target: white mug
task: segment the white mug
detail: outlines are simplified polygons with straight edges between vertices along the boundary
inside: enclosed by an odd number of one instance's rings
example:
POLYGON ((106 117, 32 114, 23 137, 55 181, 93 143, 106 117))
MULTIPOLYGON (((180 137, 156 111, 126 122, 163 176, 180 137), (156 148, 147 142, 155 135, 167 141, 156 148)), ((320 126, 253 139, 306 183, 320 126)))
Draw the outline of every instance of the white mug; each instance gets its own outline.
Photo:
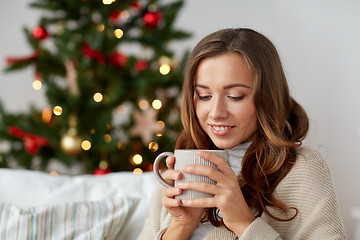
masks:
MULTIPOLYGON (((158 155, 155 160, 153 170, 156 176, 160 183, 167 187, 177 187, 179 182, 187 182, 191 181, 196 182, 203 182, 207 183, 216 184, 217 183, 209 178, 209 177, 192 174, 187 173, 183 173, 181 170, 184 166, 189 165, 197 164, 207 166, 211 166, 217 169, 217 167, 211 162, 199 157, 198 152, 201 151, 207 151, 212 152, 220 156, 226 160, 228 155, 225 150, 209 150, 187 149, 176 149, 175 153, 169 152, 164 152, 158 155), (159 165, 163 157, 174 156, 175 158, 175 164, 174 169, 180 171, 183 177, 179 180, 175 181, 174 186, 167 183, 163 178, 159 170, 159 165)), ((185 199, 206 198, 213 197, 213 195, 208 193, 201 192, 193 190, 183 190, 182 194, 175 197, 175 198, 183 200, 185 199)))

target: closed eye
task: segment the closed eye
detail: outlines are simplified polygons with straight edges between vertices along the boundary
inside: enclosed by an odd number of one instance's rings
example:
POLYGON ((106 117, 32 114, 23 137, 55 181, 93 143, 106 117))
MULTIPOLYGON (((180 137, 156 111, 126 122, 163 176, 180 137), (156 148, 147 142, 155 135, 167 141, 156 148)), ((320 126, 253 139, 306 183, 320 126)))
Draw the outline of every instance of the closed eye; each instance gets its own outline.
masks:
POLYGON ((200 94, 197 90, 195 93, 197 95, 198 99, 203 101, 210 100, 210 98, 213 96, 210 94, 204 93, 200 94))
POLYGON ((243 96, 237 97, 229 96, 227 97, 234 101, 239 101, 243 99, 245 97, 243 96))
POLYGON ((199 99, 200 100, 207 101, 205 100, 210 100, 211 96, 212 95, 204 95, 202 96, 198 95, 199 99))

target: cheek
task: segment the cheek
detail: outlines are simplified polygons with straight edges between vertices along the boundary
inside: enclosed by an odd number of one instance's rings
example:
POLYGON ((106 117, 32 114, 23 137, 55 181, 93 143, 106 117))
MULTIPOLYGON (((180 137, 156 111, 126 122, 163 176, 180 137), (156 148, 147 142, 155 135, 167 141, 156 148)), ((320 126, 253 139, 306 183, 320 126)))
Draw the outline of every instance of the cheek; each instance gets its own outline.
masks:
POLYGON ((194 107, 195 113, 197 117, 200 120, 198 121, 204 120, 205 117, 206 119, 207 113, 207 107, 203 104, 198 101, 195 101, 194 107))
POLYGON ((251 104, 247 106, 242 108, 241 109, 237 114, 237 116, 242 116, 238 118, 245 126, 252 127, 254 128, 255 125, 256 129, 258 124, 257 117, 257 113, 253 105, 251 104))
POLYGON ((255 109, 251 109, 249 112, 248 124, 255 133, 258 129, 258 124, 257 113, 255 109))

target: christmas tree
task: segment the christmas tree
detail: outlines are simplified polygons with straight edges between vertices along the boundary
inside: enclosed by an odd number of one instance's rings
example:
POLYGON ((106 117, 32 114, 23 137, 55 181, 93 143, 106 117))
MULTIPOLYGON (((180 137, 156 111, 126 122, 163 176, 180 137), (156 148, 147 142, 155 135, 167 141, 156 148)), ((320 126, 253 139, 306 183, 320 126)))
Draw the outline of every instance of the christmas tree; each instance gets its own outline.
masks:
POLYGON ((180 88, 182 81, 182 68, 186 54, 178 61, 170 45, 171 41, 186 39, 191 35, 183 30, 175 29, 174 23, 184 1, 174 1, 165 3, 155 0, 142 1, 126 0, 64 0, 60 1, 46 0, 36 0, 29 5, 34 8, 41 9, 44 13, 35 29, 24 28, 24 32, 33 52, 24 56, 8 57, 6 71, 16 71, 26 67, 34 68, 33 85, 34 89, 45 88, 48 105, 46 109, 38 109, 33 105, 29 113, 10 114, 0 105, 0 140, 8 145, 7 150, 0 152, 0 167, 7 167, 10 159, 23 167, 32 169, 35 161, 45 170, 50 160, 60 161, 68 166, 78 162, 83 166, 86 173, 105 173, 111 171, 134 171, 150 170, 153 160, 160 152, 173 149, 175 139, 181 128, 179 117, 179 108, 180 88))

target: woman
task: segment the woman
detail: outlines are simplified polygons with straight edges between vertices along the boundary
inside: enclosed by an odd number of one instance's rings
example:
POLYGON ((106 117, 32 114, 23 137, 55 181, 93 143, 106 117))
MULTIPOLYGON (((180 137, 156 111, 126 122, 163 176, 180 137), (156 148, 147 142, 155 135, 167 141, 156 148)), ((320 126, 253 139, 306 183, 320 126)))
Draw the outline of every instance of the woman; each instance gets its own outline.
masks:
MULTIPOLYGON (((307 133, 309 125, 307 115, 301 106, 290 96, 287 83, 277 51, 271 42, 261 34, 249 29, 224 29, 211 34, 201 40, 191 53, 187 64, 183 89, 183 98, 181 116, 184 129, 177 141, 176 149, 227 149, 229 154, 228 164, 223 158, 208 152, 200 152, 201 157, 214 163, 219 169, 191 165, 184 168, 184 172, 207 176, 216 181, 217 185, 185 182, 177 188, 161 188, 154 194, 150 209, 150 213, 139 239, 189 239, 193 240, 204 239, 346 239, 328 169, 325 163, 319 155, 308 149, 300 146, 307 133), (215 197, 180 201, 174 198, 185 189, 191 189, 211 193, 215 197)), ((174 180, 181 179, 181 173, 173 169, 175 159, 169 156, 166 161, 168 168, 163 177, 171 184, 174 180)))

